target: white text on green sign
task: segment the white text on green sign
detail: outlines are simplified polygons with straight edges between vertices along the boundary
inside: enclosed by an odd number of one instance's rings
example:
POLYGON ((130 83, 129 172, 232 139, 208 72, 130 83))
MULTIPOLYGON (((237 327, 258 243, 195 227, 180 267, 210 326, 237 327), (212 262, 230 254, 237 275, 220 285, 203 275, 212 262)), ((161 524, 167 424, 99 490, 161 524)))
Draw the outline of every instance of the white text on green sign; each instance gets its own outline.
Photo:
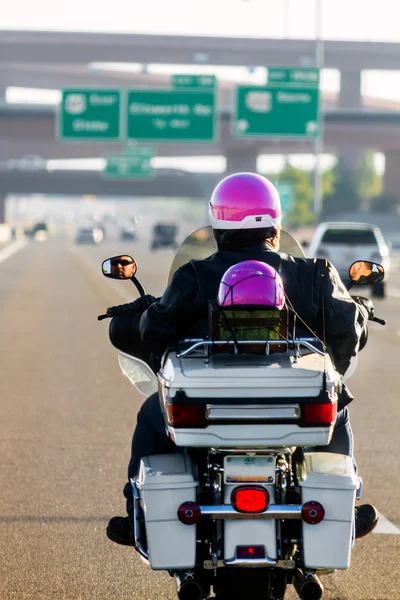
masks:
POLYGON ((212 141, 215 136, 216 127, 215 122, 215 96, 212 90, 199 90, 186 88, 178 90, 134 90, 128 91, 127 129, 127 139, 163 141, 212 141))
POLYGON ((153 174, 153 170, 151 164, 152 151, 149 148, 150 152, 138 154, 131 154, 131 153, 124 155, 120 154, 106 156, 106 164, 103 173, 104 176, 110 178, 128 178, 151 177, 153 174))
POLYGON ((319 86, 319 78, 320 74, 319 69, 314 68, 282 67, 268 67, 268 85, 276 84, 281 85, 287 84, 289 86, 304 88, 314 88, 319 86))
POLYGON ((318 118, 319 110, 319 92, 317 88, 307 90, 290 88, 283 86, 279 87, 275 86, 256 87, 240 86, 236 89, 236 111, 233 123, 233 136, 238 137, 275 137, 313 138, 317 136, 319 132, 318 118))
POLYGON ((116 90, 76 89, 67 89, 62 91, 62 98, 58 116, 58 134, 61 139, 88 140, 118 140, 121 134, 120 127, 120 115, 121 105, 120 92, 116 90))
POLYGON ((192 88, 206 88, 211 89, 215 87, 216 83, 216 77, 213 75, 194 75, 178 74, 176 75, 172 75, 172 86, 176 89, 189 87, 192 88))

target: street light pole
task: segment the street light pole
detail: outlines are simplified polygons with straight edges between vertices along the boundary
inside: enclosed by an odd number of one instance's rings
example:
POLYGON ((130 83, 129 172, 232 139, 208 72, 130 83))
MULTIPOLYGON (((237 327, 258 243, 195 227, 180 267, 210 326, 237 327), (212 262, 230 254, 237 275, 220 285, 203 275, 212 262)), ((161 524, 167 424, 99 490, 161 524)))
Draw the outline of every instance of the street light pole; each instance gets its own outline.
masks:
MULTIPOLYGON (((314 139, 314 156, 315 162, 313 174, 314 211, 317 218, 321 217, 322 209, 322 181, 320 165, 320 159, 323 149, 323 120, 321 117, 321 106, 319 107, 318 122, 318 128, 317 135, 314 139)), ((315 0, 316 23, 315 32, 315 55, 314 60, 316 69, 322 69, 324 62, 324 42, 322 38, 322 4, 323 0, 315 0)))
POLYGON ((289 0, 284 0, 283 7, 284 14, 283 15, 283 37, 288 39, 289 35, 289 0))

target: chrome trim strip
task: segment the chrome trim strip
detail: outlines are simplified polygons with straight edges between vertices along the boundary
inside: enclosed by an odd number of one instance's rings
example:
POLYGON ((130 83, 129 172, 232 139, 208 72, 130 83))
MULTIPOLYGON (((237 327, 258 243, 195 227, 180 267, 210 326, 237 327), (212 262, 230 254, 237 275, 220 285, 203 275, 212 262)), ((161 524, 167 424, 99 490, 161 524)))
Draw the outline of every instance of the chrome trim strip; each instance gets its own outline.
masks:
POLYGON ((233 506, 229 505, 217 505, 212 506, 200 506, 201 516, 202 519, 240 519, 244 520, 267 519, 301 519, 302 505, 272 505, 265 511, 261 513, 242 513, 235 510, 233 506))
POLYGON ((227 566, 240 567, 254 567, 252 568, 269 566, 270 567, 277 566, 277 560, 267 558, 261 559, 240 559, 234 558, 232 559, 224 560, 224 564, 227 566))
MULTIPOLYGON (((286 559, 288 560, 279 559, 274 561, 274 565, 268 564, 256 565, 248 565, 251 566, 275 566, 282 569, 288 570, 292 570, 296 568, 296 564, 294 560, 286 559)), ((217 563, 217 568, 222 568, 226 566, 228 560, 231 561, 229 566, 244 566, 241 564, 239 564, 242 559, 227 559, 227 561, 219 559, 217 563)), ((207 570, 211 570, 214 568, 211 560, 203 560, 203 569, 207 570)), ((260 560, 265 560, 263 559, 257 559, 260 560)), ((271 560, 270 558, 266 560, 271 560)))
POLYGON ((299 419, 301 415, 300 406, 297 404, 273 405, 264 405, 250 404, 248 405, 206 405, 206 419, 211 420, 221 420, 225 419, 240 420, 248 420, 257 419, 264 420, 287 419, 299 419))
POLYGON ((363 480, 361 476, 358 476, 358 487, 356 493, 356 499, 359 500, 361 499, 363 484, 363 480))
POLYGON ((262 456, 267 455, 275 455, 282 452, 291 454, 295 451, 296 447, 289 448, 289 447, 283 445, 281 446, 268 447, 266 446, 261 448, 259 447, 250 447, 231 448, 227 447, 221 448, 212 447, 209 449, 211 454, 217 454, 224 455, 228 456, 230 454, 237 455, 235 454, 244 455, 258 455, 262 456))
POLYGON ((326 353, 320 350, 313 345, 311 341, 319 343, 319 340, 310 338, 306 338, 304 339, 295 339, 294 341, 278 340, 269 340, 264 341, 256 340, 240 340, 236 342, 229 340, 207 341, 209 340, 182 340, 182 343, 193 343, 190 347, 177 354, 177 358, 183 358, 199 347, 206 347, 216 345, 239 345, 241 344, 262 345, 266 346, 267 352, 270 346, 286 344, 287 346, 291 346, 298 350, 301 345, 324 357, 326 353))
POLYGON ((136 480, 132 479, 130 481, 132 486, 133 492, 133 514, 134 536, 135 548, 139 553, 144 561, 149 565, 149 557, 147 552, 143 548, 140 541, 139 529, 139 525, 138 520, 139 519, 138 512, 138 506, 140 501, 140 497, 136 482, 136 480))

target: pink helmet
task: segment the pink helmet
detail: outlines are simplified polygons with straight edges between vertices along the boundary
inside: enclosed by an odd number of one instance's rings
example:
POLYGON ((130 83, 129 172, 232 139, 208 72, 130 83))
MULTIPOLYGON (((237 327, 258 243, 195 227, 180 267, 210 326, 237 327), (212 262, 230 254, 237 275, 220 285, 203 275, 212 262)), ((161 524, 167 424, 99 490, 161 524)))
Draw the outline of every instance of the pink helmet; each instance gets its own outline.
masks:
POLYGON ((220 283, 218 294, 218 305, 225 307, 235 305, 262 305, 276 308, 281 310, 285 303, 285 295, 282 281, 280 276, 273 267, 260 261, 252 260, 247 260, 232 266, 225 272, 220 283))
POLYGON ((253 173, 237 173, 224 178, 215 188, 210 201, 209 212, 212 228, 225 230, 266 228, 273 227, 278 228, 281 223, 281 208, 279 194, 276 188, 266 177, 253 173))

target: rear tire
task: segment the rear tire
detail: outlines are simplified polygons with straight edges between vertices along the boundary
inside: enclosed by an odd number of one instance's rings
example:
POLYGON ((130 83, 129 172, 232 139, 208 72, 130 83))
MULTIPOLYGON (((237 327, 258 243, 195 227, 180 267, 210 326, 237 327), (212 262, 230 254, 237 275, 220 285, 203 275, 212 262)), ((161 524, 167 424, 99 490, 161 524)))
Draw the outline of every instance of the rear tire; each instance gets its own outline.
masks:
POLYGON ((215 600, 284 600, 286 589, 286 574, 280 570, 268 568, 227 568, 225 569, 219 569, 217 581, 214 586, 215 600))
POLYGON ((372 289, 372 293, 373 297, 378 298, 385 298, 385 284, 384 282, 381 282, 373 284, 372 289))

